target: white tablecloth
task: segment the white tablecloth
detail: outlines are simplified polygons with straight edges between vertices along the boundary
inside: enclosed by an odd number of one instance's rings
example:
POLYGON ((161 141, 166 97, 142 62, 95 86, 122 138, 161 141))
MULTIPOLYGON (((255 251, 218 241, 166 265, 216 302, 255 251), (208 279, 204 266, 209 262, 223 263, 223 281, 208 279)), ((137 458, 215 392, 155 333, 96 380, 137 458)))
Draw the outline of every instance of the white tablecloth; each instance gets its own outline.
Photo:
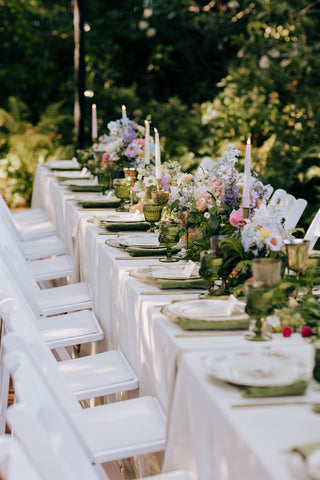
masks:
MULTIPOLYGON (((195 338, 176 338, 183 330, 161 313, 159 306, 168 303, 178 296, 166 294, 151 296, 141 294, 148 291, 160 292, 157 288, 143 284, 129 275, 131 269, 151 265, 159 265, 158 260, 149 258, 134 259, 126 253, 105 244, 108 235, 98 235, 102 230, 87 220, 95 214, 101 214, 104 210, 82 211, 72 199, 77 197, 56 182, 52 174, 43 166, 39 166, 36 173, 33 207, 41 206, 56 223, 58 233, 65 242, 68 252, 74 256, 74 279, 90 282, 93 293, 95 313, 100 321, 106 337, 106 349, 116 348, 121 349, 139 377, 141 394, 153 394, 157 396, 166 412, 170 414, 168 427, 169 441, 163 469, 189 468, 198 474, 199 480, 217 479, 222 480, 232 479, 286 480, 290 478, 285 470, 281 452, 292 444, 292 431, 300 427, 299 439, 303 441, 320 440, 319 417, 310 413, 310 407, 278 407, 247 409, 240 412, 231 410, 229 403, 238 393, 222 384, 215 385, 208 381, 201 363, 202 351, 240 346, 250 348, 242 333, 230 336, 195 338), (263 417, 270 419, 262 423, 257 421, 263 417), (128 260, 118 260, 115 258, 128 256, 128 260), (298 424, 295 420, 297 416, 302 419, 298 424), (269 468, 266 463, 276 466, 269 468)), ((305 346, 299 334, 287 339, 277 335, 269 345, 305 346)), ((181 295, 177 298, 197 298, 197 295, 181 295)))

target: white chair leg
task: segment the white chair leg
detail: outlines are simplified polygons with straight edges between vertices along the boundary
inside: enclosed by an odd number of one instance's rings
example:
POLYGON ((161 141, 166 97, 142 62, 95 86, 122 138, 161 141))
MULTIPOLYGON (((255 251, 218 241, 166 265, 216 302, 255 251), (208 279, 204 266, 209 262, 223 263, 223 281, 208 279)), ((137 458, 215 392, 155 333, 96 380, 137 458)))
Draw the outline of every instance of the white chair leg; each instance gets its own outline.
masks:
POLYGON ((0 434, 4 434, 5 432, 6 420, 6 416, 9 390, 10 376, 9 372, 5 366, 3 364, 2 371, 2 377, 0 397, 0 434))

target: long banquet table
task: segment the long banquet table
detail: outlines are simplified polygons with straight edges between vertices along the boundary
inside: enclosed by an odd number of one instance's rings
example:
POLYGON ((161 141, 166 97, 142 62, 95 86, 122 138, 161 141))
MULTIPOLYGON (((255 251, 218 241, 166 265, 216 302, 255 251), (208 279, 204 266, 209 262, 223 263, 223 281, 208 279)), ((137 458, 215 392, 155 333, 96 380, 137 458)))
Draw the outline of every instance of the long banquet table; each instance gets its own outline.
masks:
MULTIPOLYGON (((176 469, 191 469, 197 476, 198 480, 232 480, 236 479, 287 480, 294 478, 287 467, 287 456, 283 453, 296 444, 320 441, 320 416, 312 412, 310 405, 273 406, 242 408, 231 408, 232 403, 259 403, 252 400, 244 401, 236 388, 209 377, 201 357, 219 349, 240 347, 261 349, 267 345, 248 344, 243 333, 198 337, 187 334, 181 338, 182 329, 161 313, 160 306, 168 303, 177 298, 184 299, 197 298, 197 294, 180 294, 164 292, 160 294, 157 287, 147 285, 130 276, 130 269, 157 264, 158 260, 149 258, 136 258, 105 244, 108 236, 99 234, 103 231, 87 220, 95 214, 103 214, 103 210, 81 210, 75 202, 77 196, 56 181, 52 172, 43 165, 38 165, 34 185, 32 207, 43 207, 49 218, 56 223, 57 233, 64 241, 68 253, 73 256, 74 265, 73 280, 90 282, 93 294, 95 312, 105 333, 105 347, 121 349, 139 377, 141 395, 149 394, 156 395, 168 417, 168 437, 163 469, 169 471, 176 469), (128 257, 119 261, 117 257, 128 257)), ((300 335, 294 334, 288 339, 276 334, 268 346, 292 349, 312 362, 313 353, 312 347, 304 342, 300 335)), ((320 390, 313 386, 303 399, 320 401, 320 390)))

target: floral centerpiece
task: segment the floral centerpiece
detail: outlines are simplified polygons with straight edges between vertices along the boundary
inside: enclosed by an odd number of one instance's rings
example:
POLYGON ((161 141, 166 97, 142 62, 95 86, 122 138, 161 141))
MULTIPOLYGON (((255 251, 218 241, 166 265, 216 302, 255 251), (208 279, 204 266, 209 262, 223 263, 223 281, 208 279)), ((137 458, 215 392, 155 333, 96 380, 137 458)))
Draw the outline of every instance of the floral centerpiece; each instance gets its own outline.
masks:
MULTIPOLYGON (((240 207, 242 199, 243 183, 243 174, 238 172, 236 166, 240 152, 230 143, 225 153, 210 169, 199 168, 195 175, 187 174, 181 174, 176 185, 171 187, 171 196, 168 204, 175 213, 188 212, 188 221, 199 233, 197 242, 191 242, 193 250, 189 256, 196 258, 201 250, 209 248, 211 236, 222 235, 231 235, 239 226, 242 221, 242 211, 240 207), (228 220, 231 214, 234 221, 230 223, 228 220)), ((264 186, 254 173, 250 185, 250 206, 254 209, 259 203, 267 201, 269 186, 264 186)))

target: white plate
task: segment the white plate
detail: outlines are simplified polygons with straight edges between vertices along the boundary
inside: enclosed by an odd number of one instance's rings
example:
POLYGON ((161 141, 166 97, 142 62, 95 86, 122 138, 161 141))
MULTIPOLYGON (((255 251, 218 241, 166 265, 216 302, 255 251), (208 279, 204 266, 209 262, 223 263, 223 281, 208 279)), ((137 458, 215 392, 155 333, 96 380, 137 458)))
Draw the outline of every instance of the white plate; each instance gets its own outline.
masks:
POLYGON ((295 352, 291 353, 276 350, 266 349, 259 351, 260 352, 247 349, 238 349, 240 350, 214 352, 207 355, 203 361, 209 373, 216 378, 234 384, 246 386, 276 386, 289 385, 301 379, 305 380, 309 378, 311 373, 305 361, 297 356, 295 352))
POLYGON ((73 160, 60 160, 56 161, 49 161, 44 164, 49 168, 53 169, 66 170, 70 169, 71 170, 78 169, 80 168, 80 164, 77 161, 73 160))
MULTIPOLYGON (((156 281, 161 279, 184 280, 187 278, 182 276, 183 269, 186 264, 180 264, 179 267, 171 265, 167 265, 159 267, 157 266, 153 266, 135 269, 131 273, 132 276, 139 279, 143 279, 152 281, 156 281)), ((188 279, 193 279, 200 278, 199 275, 192 274, 188 279)))
POLYGON ((160 247, 158 239, 159 235, 154 233, 136 233, 138 234, 124 235, 119 238, 119 243, 121 246, 128 247, 155 248, 160 247))
POLYGON ((138 222, 142 222, 146 219, 144 219, 144 215, 140 213, 139 214, 127 212, 116 212, 111 214, 102 216, 96 216, 95 218, 100 221, 109 222, 118 222, 116 223, 125 222, 131 222, 129 223, 138 222))
POLYGON ((211 299, 200 299, 202 300, 185 301, 171 304, 167 306, 167 312, 178 317, 186 318, 192 320, 203 320, 212 321, 224 319, 225 320, 235 320, 234 314, 247 317, 248 316, 244 312, 245 304, 242 302, 237 302, 237 306, 230 304, 229 300, 211 299))
POLYGON ((97 180, 87 179, 73 179, 75 180, 70 180, 64 181, 64 185, 86 186, 94 186, 98 185, 97 180))

